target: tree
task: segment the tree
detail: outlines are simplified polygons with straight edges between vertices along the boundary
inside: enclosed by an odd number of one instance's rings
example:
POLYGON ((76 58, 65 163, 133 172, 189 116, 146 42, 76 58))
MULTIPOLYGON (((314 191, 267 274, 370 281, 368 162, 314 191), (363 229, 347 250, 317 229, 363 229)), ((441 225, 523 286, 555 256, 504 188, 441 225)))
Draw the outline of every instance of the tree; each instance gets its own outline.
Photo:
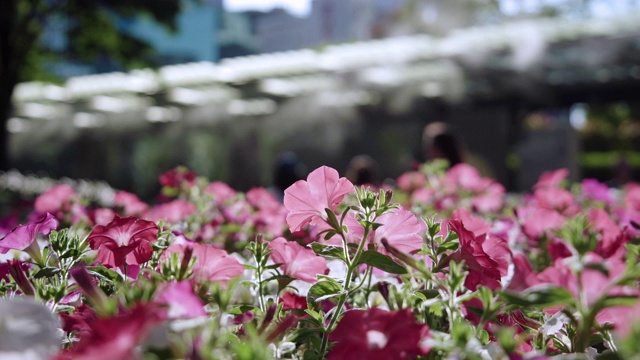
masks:
POLYGON ((0 0, 0 170, 7 170, 9 165, 7 121, 12 112, 12 94, 17 83, 41 78, 43 73, 43 60, 64 54, 80 61, 89 61, 99 58, 107 58, 125 68, 138 65, 148 64, 152 51, 149 45, 130 35, 118 32, 118 21, 139 15, 148 16, 171 30, 175 30, 175 19, 181 8, 182 0, 138 0, 132 1, 110 0, 0 0), (63 32, 66 36, 66 45, 60 49, 52 48, 42 41, 42 35, 54 21, 64 22, 63 32))

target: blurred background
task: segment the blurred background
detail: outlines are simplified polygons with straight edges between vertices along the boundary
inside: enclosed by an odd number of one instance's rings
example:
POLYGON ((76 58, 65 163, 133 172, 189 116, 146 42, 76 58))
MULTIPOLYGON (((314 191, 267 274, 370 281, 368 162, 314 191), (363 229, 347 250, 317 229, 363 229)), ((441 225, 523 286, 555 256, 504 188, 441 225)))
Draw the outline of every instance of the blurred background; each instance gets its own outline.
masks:
POLYGON ((528 191, 542 171, 568 167, 573 180, 592 177, 616 186, 638 178, 640 166, 640 0, 189 0, 135 1, 12 0, 0 2, 0 109, 5 131, 0 131, 0 169, 47 177, 102 180, 116 188, 132 191, 146 198, 158 193, 158 174, 181 164, 212 180, 221 180, 240 190, 273 184, 274 166, 285 152, 293 152, 309 171, 321 165, 330 165, 344 174, 352 157, 365 153, 376 160, 379 180, 395 177, 426 159, 422 138, 423 127, 436 121, 448 124, 484 174, 500 181, 511 191, 528 191))

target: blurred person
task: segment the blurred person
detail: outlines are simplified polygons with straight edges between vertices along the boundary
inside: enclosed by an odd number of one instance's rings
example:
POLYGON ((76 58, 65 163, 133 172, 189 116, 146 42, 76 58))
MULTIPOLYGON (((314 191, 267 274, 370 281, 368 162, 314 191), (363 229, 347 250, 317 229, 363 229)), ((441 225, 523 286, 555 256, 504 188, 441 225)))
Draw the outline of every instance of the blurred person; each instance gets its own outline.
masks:
POLYGON ((424 154, 427 160, 443 159, 448 161, 449 167, 452 167, 463 162, 463 152, 457 137, 446 123, 440 122, 436 122, 426 125, 423 132, 422 142, 424 154))
POLYGON ((267 189, 281 202, 283 202, 284 195, 284 191, 295 182, 306 178, 306 166, 302 163, 297 155, 293 152, 289 151, 282 153, 277 157, 273 167, 273 184, 267 189))
POLYGON ((633 170, 629 163, 625 159, 623 155, 621 155, 618 160, 612 168, 612 179, 608 183, 609 186, 617 188, 621 188, 623 186, 627 183, 633 181, 633 170))
POLYGON ((356 186, 369 185, 377 188, 380 186, 377 173, 378 173, 378 165, 374 159, 367 155, 357 155, 349 162, 345 177, 356 186))
POLYGON ((447 160, 449 168, 461 163, 466 163, 476 168, 484 177, 494 177, 491 167, 485 159, 478 155, 467 151, 458 136, 449 125, 443 122, 434 122, 425 126, 423 132, 422 143, 424 155, 427 161, 439 159, 447 160))

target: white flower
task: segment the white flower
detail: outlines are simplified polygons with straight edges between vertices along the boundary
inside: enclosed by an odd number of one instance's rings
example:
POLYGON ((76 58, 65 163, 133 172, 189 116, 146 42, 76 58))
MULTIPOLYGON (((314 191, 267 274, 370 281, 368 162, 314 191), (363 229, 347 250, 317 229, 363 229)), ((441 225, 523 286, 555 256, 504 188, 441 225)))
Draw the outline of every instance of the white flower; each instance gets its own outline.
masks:
POLYGON ((21 296, 9 299, 0 299, 0 358, 16 360, 42 360, 49 359, 60 349, 61 341, 58 319, 46 305, 31 298, 21 296))

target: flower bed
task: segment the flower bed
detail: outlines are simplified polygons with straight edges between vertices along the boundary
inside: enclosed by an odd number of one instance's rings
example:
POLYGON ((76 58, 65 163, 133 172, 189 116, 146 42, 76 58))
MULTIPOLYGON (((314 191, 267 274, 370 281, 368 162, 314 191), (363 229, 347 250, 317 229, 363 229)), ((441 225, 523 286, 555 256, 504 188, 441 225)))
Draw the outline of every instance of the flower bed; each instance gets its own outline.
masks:
POLYGON ((175 169, 160 176, 163 190, 158 204, 151 206, 128 192, 116 192, 112 208, 92 205, 69 185, 55 185, 37 198, 24 221, 17 215, 4 219, 0 251, 6 257, 0 264, 0 318, 3 330, 0 346, 0 357, 55 359, 257 359, 280 358, 303 359, 432 359, 457 358, 486 359, 601 358, 621 359, 637 354, 640 316, 639 289, 640 184, 629 184, 619 191, 593 180, 569 185, 566 169, 543 174, 531 194, 510 197, 502 186, 463 163, 445 171, 435 163, 398 177, 396 188, 356 187, 330 167, 320 167, 284 191, 284 204, 263 187, 240 193, 219 182, 210 182, 185 169, 175 169))

